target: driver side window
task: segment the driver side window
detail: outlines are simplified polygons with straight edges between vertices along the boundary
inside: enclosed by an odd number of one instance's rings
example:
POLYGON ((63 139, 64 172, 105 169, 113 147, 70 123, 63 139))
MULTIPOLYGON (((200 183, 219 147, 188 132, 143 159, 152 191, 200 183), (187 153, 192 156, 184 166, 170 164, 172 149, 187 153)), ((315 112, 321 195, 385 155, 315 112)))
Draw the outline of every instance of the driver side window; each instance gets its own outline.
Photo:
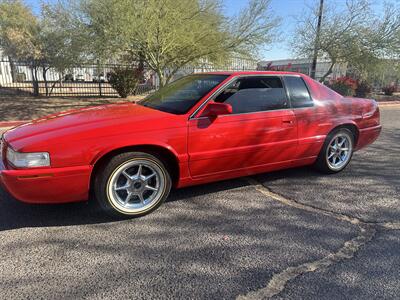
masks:
POLYGON ((232 83, 213 100, 216 102, 230 104, 232 107, 233 114, 238 114, 273 110, 289 108, 287 97, 281 79, 276 76, 250 76, 237 79, 232 83))

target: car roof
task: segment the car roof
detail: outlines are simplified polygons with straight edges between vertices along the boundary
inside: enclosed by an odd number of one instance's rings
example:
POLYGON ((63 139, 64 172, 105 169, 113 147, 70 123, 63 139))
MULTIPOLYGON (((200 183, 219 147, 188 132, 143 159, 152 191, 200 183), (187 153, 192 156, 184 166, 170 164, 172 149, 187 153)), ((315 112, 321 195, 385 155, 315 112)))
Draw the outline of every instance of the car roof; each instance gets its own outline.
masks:
POLYGON ((219 75, 227 75, 231 76, 248 75, 294 75, 303 76, 304 74, 296 72, 280 71, 218 71, 214 72, 209 72, 197 73, 195 74, 200 74, 219 75))

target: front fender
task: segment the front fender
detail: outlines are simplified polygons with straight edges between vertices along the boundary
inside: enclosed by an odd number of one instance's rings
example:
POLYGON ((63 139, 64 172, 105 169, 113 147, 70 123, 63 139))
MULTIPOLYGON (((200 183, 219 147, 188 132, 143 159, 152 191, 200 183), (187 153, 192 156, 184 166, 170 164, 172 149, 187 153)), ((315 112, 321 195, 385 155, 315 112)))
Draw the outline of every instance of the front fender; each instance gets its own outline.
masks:
POLYGON ((161 143, 157 141, 150 139, 142 139, 144 140, 139 140, 134 143, 118 143, 108 147, 99 152, 95 155, 89 165, 94 165, 103 157, 115 151, 122 149, 128 149, 134 147, 157 147, 165 149, 172 153, 176 158, 179 162, 183 162, 187 161, 187 154, 179 154, 174 147, 166 143, 161 143))
POLYGON ((116 136, 103 138, 101 142, 93 149, 92 156, 89 163, 92 165, 102 157, 108 153, 122 148, 142 146, 153 146, 163 148, 169 151, 176 157, 179 162, 186 162, 188 157, 187 150, 187 129, 183 127, 181 128, 174 128, 157 131, 143 132, 122 135, 117 137, 116 136))

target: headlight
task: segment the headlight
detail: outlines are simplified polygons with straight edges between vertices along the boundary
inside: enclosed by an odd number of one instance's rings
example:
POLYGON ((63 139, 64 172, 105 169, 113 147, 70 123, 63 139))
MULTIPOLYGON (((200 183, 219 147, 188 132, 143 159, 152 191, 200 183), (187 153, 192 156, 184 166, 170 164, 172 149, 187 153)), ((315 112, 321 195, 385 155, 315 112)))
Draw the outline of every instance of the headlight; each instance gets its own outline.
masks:
POLYGON ((14 151, 12 148, 8 147, 6 156, 9 163, 10 163, 14 166, 20 168, 24 168, 41 167, 50 166, 50 158, 49 153, 45 152, 27 153, 22 153, 14 151))

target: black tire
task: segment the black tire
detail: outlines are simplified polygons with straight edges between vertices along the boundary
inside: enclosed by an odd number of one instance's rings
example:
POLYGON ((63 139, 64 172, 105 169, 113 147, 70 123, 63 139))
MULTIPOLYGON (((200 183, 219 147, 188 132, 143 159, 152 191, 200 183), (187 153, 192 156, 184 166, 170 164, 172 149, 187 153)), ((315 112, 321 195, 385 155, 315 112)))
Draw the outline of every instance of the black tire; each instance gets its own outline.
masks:
MULTIPOLYGON (((122 218, 127 218, 143 216, 157 209, 165 200, 168 196, 170 192, 172 184, 171 177, 165 164, 158 158, 154 155, 148 153, 138 152, 126 152, 115 156, 100 167, 95 177, 93 189, 97 204, 101 211, 113 217, 122 218), (154 199, 149 205, 141 210, 135 211, 123 208, 120 202, 119 193, 114 190, 112 185, 120 179, 114 179, 118 176, 121 177, 124 172, 117 174, 115 172, 120 172, 124 167, 134 163, 142 164, 144 169, 154 169, 156 174, 156 182, 163 182, 163 184, 156 193, 157 193, 154 199), (118 196, 114 196, 116 192, 118 196)), ((135 189, 134 184, 136 184, 133 179, 128 183, 128 178, 125 186, 131 184, 128 189, 135 189)), ((146 183, 141 182, 147 187, 147 180, 146 183)), ((134 166, 130 168, 136 168, 134 166)))
POLYGON ((328 134, 328 135, 319 154, 316 162, 313 166, 319 171, 326 174, 334 174, 340 172, 345 169, 351 160, 354 150, 354 143, 355 139, 354 135, 352 131, 346 128, 339 128, 335 130, 328 134), (348 138, 349 142, 349 148, 348 155, 345 161, 338 165, 338 167, 334 167, 332 162, 330 162, 328 158, 329 156, 328 150, 333 152, 333 150, 328 149, 337 136, 342 136, 348 138))

